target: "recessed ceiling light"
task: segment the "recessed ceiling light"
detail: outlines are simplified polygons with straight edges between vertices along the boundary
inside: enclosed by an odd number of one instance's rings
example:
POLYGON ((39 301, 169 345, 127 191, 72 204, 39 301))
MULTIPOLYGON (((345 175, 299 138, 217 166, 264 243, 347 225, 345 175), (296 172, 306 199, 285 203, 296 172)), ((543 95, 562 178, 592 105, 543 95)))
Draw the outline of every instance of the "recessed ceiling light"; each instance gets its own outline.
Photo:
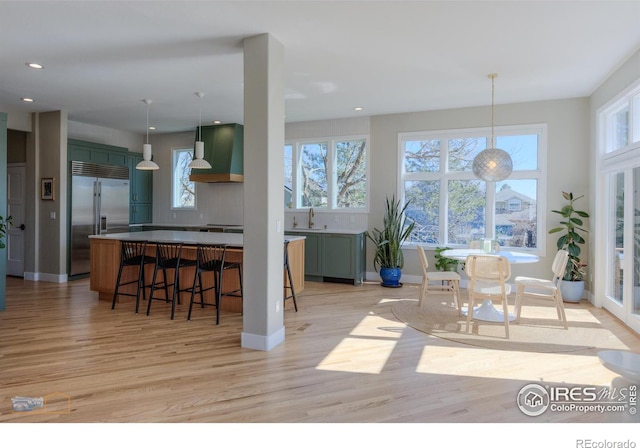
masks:
POLYGON ((38 63, 31 62, 27 62, 26 65, 31 68, 36 69, 44 69, 44 66, 38 63))
POLYGON ((362 111, 363 109, 363 107, 358 106, 353 108, 355 109, 353 110, 358 111, 362 111))
POLYGON ((215 120, 211 123, 216 124, 221 124, 221 121, 219 120, 215 120))
POLYGON ((30 102, 28 103, 34 102, 34 99, 30 98, 22 98, 20 99, 24 102, 30 102))

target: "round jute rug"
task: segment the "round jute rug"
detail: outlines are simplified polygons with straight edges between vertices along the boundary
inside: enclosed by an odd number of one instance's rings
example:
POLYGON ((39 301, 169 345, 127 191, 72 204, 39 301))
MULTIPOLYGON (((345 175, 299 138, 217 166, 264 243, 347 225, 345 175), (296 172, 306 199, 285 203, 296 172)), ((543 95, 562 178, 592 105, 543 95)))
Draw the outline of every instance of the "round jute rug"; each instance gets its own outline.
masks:
MULTIPOLYGON (((497 323, 472 320, 470 333, 466 333, 466 316, 459 316, 450 295, 429 293, 422 308, 418 307, 418 300, 398 300, 392 307, 392 311, 397 319, 419 331, 455 342, 486 348, 516 351, 552 353, 571 352, 595 348, 602 349, 627 349, 627 346, 618 339, 596 315, 602 311, 588 304, 565 304, 568 326, 566 330, 557 317, 555 307, 552 302, 538 299, 528 299, 523 306, 520 320, 509 324, 510 338, 506 339, 503 321, 497 323)), ((511 298, 509 312, 514 313, 513 299, 511 298)), ((502 309, 502 305, 498 305, 498 309, 502 309)))

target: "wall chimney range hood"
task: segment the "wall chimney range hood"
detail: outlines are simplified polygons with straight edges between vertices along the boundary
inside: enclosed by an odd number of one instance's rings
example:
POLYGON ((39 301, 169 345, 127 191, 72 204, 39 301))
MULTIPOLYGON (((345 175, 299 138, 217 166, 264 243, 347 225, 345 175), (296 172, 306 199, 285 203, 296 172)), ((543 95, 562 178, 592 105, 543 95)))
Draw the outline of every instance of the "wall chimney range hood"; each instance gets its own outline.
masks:
MULTIPOLYGON (((222 125, 201 126, 201 138, 204 143, 204 159, 208 161, 212 167, 211 169, 192 169, 191 174, 189 177, 190 181, 211 183, 238 182, 243 182, 244 178, 243 173, 243 125, 237 124, 222 124, 222 125)), ((198 129, 196 129, 195 138, 198 139, 198 129)))

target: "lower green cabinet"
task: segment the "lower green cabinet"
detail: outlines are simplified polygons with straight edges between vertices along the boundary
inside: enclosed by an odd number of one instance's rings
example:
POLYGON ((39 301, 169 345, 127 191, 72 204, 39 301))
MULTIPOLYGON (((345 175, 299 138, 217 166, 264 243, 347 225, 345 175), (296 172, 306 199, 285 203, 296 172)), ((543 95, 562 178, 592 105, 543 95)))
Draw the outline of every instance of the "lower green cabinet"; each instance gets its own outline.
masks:
POLYGON ((364 233, 352 234, 295 231, 289 233, 305 237, 305 281, 347 282, 356 285, 361 284, 365 277, 366 261, 366 249, 364 233))

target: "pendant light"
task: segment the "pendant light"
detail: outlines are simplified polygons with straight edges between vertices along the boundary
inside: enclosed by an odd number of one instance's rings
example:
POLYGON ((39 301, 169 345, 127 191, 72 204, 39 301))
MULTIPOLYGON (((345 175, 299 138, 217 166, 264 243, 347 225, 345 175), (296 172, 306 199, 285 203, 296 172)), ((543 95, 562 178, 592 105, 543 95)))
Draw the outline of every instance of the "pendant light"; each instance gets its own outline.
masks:
POLYGON ((205 94, 201 92, 196 92, 195 95, 198 96, 200 105, 199 121, 198 132, 198 138, 195 144, 195 158, 189 163, 188 167, 192 169, 208 169, 212 168, 209 162, 204 159, 204 143, 201 138, 201 124, 202 98, 205 94))
POLYGON ((149 120, 149 105, 152 101, 149 99, 145 99, 141 100, 146 104, 147 111, 146 134, 146 142, 143 146, 143 160, 136 165, 136 169, 143 170, 156 170, 160 167, 152 160, 152 147, 148 142, 149 120))
POLYGON ((487 182, 496 182, 506 179, 511 173, 513 168, 511 156, 504 150, 493 147, 494 143, 494 80, 498 75, 494 73, 487 75, 492 81, 491 125, 491 136, 490 147, 477 154, 473 161, 472 170, 476 177, 487 182))

